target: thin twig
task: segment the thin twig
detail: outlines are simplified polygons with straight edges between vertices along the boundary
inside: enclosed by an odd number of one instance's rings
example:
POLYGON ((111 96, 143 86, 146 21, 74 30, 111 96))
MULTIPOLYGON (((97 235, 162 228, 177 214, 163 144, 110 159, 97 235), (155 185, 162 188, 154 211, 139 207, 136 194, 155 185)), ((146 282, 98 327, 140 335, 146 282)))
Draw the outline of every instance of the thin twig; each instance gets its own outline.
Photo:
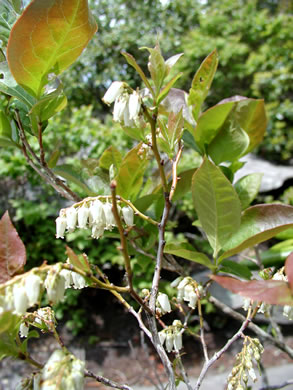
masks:
POLYGON ((249 309, 247 317, 242 324, 239 330, 234 334, 232 338, 228 340, 224 347, 214 354, 212 358, 205 362, 205 363, 198 378, 197 382, 194 388, 194 390, 198 390, 199 389, 206 374, 209 368, 227 351, 234 342, 242 336, 243 332, 248 326, 251 320, 251 317, 253 317, 254 313, 250 317, 250 311, 249 309))
POLYGON ((209 360, 209 359, 206 342, 205 340, 204 329, 204 324, 202 310, 201 302, 200 297, 197 302, 199 316, 200 332, 200 340, 202 345, 205 361, 208 362, 209 360))
POLYGON ((186 371, 184 366, 182 362, 181 356, 179 351, 175 351, 176 358, 178 362, 179 366, 180 372, 184 380, 184 382, 188 390, 192 390, 192 387, 190 382, 186 371))
POLYGON ((40 161, 42 166, 46 165, 45 156, 45 152, 43 147, 42 132, 42 124, 40 123, 38 123, 38 140, 40 148, 40 161))
MULTIPOLYGON (((292 360, 293 358, 293 349, 283 342, 273 337, 255 324, 251 322, 248 327, 251 330, 258 335, 264 339, 270 342, 276 346, 281 350, 287 354, 292 360)), ((241 314, 235 311, 214 297, 211 296, 208 300, 220 309, 226 314, 239 321, 241 321, 245 320, 245 317, 241 314)))
POLYGON ((176 156, 174 162, 173 160, 172 173, 172 183, 169 196, 169 201, 171 202, 176 189, 177 184, 178 180, 177 173, 177 167, 182 153, 183 147, 183 145, 179 145, 179 149, 176 156))
POLYGON ((87 370, 85 370, 85 376, 88 377, 95 379, 98 382, 102 383, 106 386, 111 387, 116 389, 125 390, 133 390, 132 388, 127 385, 123 384, 124 385, 118 384, 118 383, 111 380, 102 376, 93 374, 91 371, 87 370))
POLYGON ((293 379, 290 379, 286 381, 281 384, 277 385, 265 386, 259 389, 260 390, 278 390, 286 387, 293 384, 293 379))

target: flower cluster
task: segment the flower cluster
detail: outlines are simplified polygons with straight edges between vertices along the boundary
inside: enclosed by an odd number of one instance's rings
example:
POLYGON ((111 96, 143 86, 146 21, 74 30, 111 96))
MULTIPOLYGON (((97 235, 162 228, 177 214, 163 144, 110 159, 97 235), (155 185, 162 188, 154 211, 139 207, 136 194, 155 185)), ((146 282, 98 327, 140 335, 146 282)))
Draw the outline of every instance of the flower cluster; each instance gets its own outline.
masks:
MULTIPOLYGON (((91 228, 92 233, 91 236, 96 239, 100 238, 103 234, 105 230, 111 230, 117 225, 112 210, 112 204, 108 202, 103 202, 98 198, 92 198, 94 199, 82 201, 81 203, 75 204, 68 208, 60 210, 60 214, 56 220, 56 238, 64 238, 64 232, 72 232, 77 228, 84 229, 91 228)), ((123 217, 124 221, 127 226, 133 226, 134 216, 133 210, 128 206, 122 207, 118 206, 118 212, 123 217)))
POLYGON ((141 97, 137 91, 132 91, 132 93, 128 93, 130 89, 126 83, 117 81, 112 83, 103 98, 104 102, 109 105, 114 102, 113 120, 122 123, 127 127, 134 127, 139 124, 140 118, 139 114, 141 109, 141 97))
POLYGON ((25 313, 29 307, 34 306, 39 300, 41 286, 43 282, 41 278, 37 275, 33 273, 29 273, 25 278, 14 283, 14 285, 10 284, 5 287, 4 294, 0 296, 0 314, 5 311, 12 311, 17 314, 21 315, 25 313))
POLYGON ((68 390, 82 390, 84 387, 84 377, 85 363, 74 356, 75 355, 66 354, 63 350, 55 350, 43 368, 40 375, 34 377, 34 390, 42 390, 46 389, 55 390, 59 389, 68 390))
MULTIPOLYGON (((257 312, 263 314, 267 317, 269 317, 270 313, 271 305, 266 303, 262 302, 257 312)), ((283 308, 283 316, 287 318, 289 319, 287 320, 293 320, 293 306, 287 305, 286 304, 283 308)), ((276 280, 288 282, 287 276, 283 274, 284 268, 282 268, 282 269, 275 273, 271 279, 276 280)), ((254 309, 257 305, 257 301, 253 301, 248 298, 246 298, 245 300, 244 298, 243 308, 246 312, 251 305, 252 309, 254 309)))
MULTIPOLYGON (((16 314, 21 315, 25 314, 28 308, 33 306, 39 302, 41 293, 45 287, 47 293, 48 299, 51 304, 55 304, 63 300, 65 289, 72 287, 76 289, 80 289, 86 287, 86 282, 83 276, 73 271, 70 271, 62 268, 62 263, 58 263, 50 268, 48 272, 38 275, 33 271, 24 275, 20 280, 18 277, 14 283, 10 283, 2 290, 4 293, 0 292, 0 314, 6 311, 10 311, 16 314)), ((27 333, 23 325, 21 331, 23 334, 27 333)))
POLYGON ((188 306, 192 308, 193 309, 195 309, 198 299, 202 296, 203 292, 203 287, 190 277, 184 277, 183 279, 180 277, 176 279, 171 283, 172 288, 173 287, 177 287, 177 300, 180 302, 184 301, 188 302, 188 306))
POLYGON ((42 332, 48 331, 52 331, 55 327, 56 323, 54 312, 50 307, 43 307, 45 308, 41 308, 36 311, 31 313, 27 313, 25 317, 23 322, 20 324, 19 332, 21 337, 27 337, 29 330, 29 326, 31 325, 37 327, 42 330, 42 332))
POLYGON ((158 333, 159 335, 160 342, 163 346, 165 342, 165 347, 167 351, 169 354, 172 350, 179 351, 182 347, 182 335, 184 331, 183 325, 182 324, 180 320, 174 320, 171 326, 169 326, 164 329, 158 333))
POLYGON ((241 352, 237 354, 236 359, 236 363, 233 368, 231 373, 228 377, 228 383, 227 390, 243 390, 247 388, 248 378, 249 380, 249 376, 254 383, 257 379, 255 371, 253 367, 253 361, 254 359, 258 365, 261 358, 261 354, 263 353, 264 349, 262 345, 257 338, 251 338, 246 336, 244 340, 243 348, 241 352), (243 387, 242 381, 245 385, 243 387))

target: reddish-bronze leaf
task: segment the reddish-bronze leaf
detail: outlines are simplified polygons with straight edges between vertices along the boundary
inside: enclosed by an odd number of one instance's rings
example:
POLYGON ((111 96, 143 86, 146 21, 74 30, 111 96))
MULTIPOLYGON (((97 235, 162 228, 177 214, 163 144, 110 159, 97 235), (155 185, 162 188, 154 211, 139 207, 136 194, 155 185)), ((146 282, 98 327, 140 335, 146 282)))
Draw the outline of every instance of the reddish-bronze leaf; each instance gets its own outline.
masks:
POLYGON ((289 256, 287 258, 285 264, 285 272, 288 279, 289 284, 292 292, 293 294, 293 252, 291 252, 289 256))
POLYGON ((26 252, 25 247, 17 232, 12 223, 9 216, 8 211, 6 211, 0 221, 0 283, 4 283, 6 281, 12 278, 16 273, 20 273, 23 269, 26 262, 26 252))
POLYGON ((215 275, 213 275, 210 277, 223 287, 229 290, 234 293, 238 294, 244 297, 249 298, 255 301, 261 301, 269 304, 288 305, 293 305, 293 295, 291 291, 287 282, 274 280, 262 280, 242 281, 231 277, 215 275))

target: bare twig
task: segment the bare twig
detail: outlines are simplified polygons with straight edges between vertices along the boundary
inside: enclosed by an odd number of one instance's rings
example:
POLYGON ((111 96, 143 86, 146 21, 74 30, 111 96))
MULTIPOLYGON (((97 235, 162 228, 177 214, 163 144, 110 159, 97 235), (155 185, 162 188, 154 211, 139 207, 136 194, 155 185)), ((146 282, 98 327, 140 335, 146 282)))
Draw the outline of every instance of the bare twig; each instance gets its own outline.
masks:
MULTIPOLYGON (((251 330, 258 335, 264 339, 270 342, 286 353, 292 360, 293 358, 293 349, 283 342, 273 337, 255 324, 251 322, 248 327, 251 330)), ((212 303, 217 307, 221 309, 224 313, 239 321, 241 321, 245 320, 245 317, 239 313, 235 311, 214 297, 211 296, 209 299, 211 303, 212 303)))
POLYGON ((190 382, 186 371, 184 366, 182 362, 181 356, 179 351, 175 351, 177 361, 178 361, 180 372, 184 380, 184 384, 185 383, 188 390, 192 390, 192 387, 190 382))
POLYGON ((277 385, 265 386, 259 389, 260 390, 278 390, 286 387, 293 384, 293 379, 290 379, 286 381, 281 384, 277 385))
POLYGON ((173 160, 172 173, 172 183, 169 196, 169 201, 171 202, 176 189, 177 184, 178 180, 177 173, 177 167, 182 153, 183 147, 183 145, 179 145, 179 149, 176 156, 174 162, 173 160))
POLYGON ((93 374, 91 371, 87 370, 85 372, 85 376, 88 377, 95 379, 98 382, 102 383, 106 386, 111 387, 116 389, 125 390, 132 390, 132 388, 127 385, 122 385, 109 379, 102 376, 93 374))
POLYGON ((194 388, 194 390, 198 390, 199 389, 206 374, 209 368, 227 351, 234 342, 242 336, 243 332, 248 326, 252 318, 256 312, 256 311, 251 315, 250 316, 250 311, 249 309, 247 317, 242 324, 239 330, 235 333, 231 339, 229 339, 222 349, 215 353, 212 358, 205 362, 205 363, 202 369, 196 384, 194 388))
POLYGON ((203 319, 201 302, 200 297, 197 302, 199 316, 200 332, 200 340, 202 345, 205 361, 208 362, 209 360, 209 359, 206 342, 205 340, 204 329, 204 323, 203 319))

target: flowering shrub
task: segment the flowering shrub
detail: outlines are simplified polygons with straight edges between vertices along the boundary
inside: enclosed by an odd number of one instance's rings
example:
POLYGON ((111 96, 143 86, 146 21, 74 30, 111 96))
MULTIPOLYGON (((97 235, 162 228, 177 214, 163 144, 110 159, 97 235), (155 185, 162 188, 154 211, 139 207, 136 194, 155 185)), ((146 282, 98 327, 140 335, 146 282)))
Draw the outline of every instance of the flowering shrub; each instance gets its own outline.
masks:
MULTIPOLYGON (((96 30, 96 24, 88 9, 87 1, 73 0, 33 0, 22 13, 16 2, 6 0, 4 8, 16 19, 3 52, 3 61, 0 65, 0 90, 7 98, 6 108, 1 112, 0 131, 0 145, 20 148, 30 166, 61 195, 70 201, 71 206, 61 210, 56 220, 56 238, 62 239, 66 233, 85 228, 93 239, 103 240, 104 231, 113 231, 119 235, 126 276, 125 285, 114 285, 98 266, 92 266, 86 254, 78 255, 67 246, 67 260, 53 265, 45 264, 23 273, 27 253, 6 212, 0 222, 0 263, 3 270, 0 277, 0 357, 11 356, 24 359, 38 370, 23 383, 23 388, 46 389, 83 389, 86 376, 116 388, 130 388, 89 372, 84 364, 68 351, 57 332, 53 306, 64 299, 64 291, 69 288, 82 289, 86 287, 108 290, 137 320, 139 326, 153 345, 165 369, 169 389, 174 390, 179 379, 184 381, 189 389, 199 389, 209 367, 239 338, 243 338, 243 348, 236 358, 236 363, 228 380, 228 389, 247 389, 249 377, 255 382, 254 361, 259 362, 263 349, 259 339, 243 335, 250 325, 258 311, 269 313, 270 305, 283 305, 285 315, 291 320, 293 301, 293 253, 289 254, 283 269, 260 273, 263 278, 255 279, 249 268, 235 260, 236 255, 269 239, 293 226, 293 207, 280 204, 250 205, 255 198, 261 180, 260 175, 250 175, 233 184, 233 175, 243 164, 238 160, 260 143, 267 127, 263 101, 236 96, 223 100, 203 113, 201 108, 210 88, 218 63, 217 51, 209 54, 196 73, 188 93, 173 87, 182 74, 176 74, 175 67, 182 54, 164 60, 158 44, 149 49, 149 79, 129 53, 122 53, 129 65, 135 69, 145 85, 144 89, 133 90, 126 82, 113 81, 103 99, 105 104, 114 104, 113 118, 134 142, 134 147, 124 156, 112 146, 105 150, 99 160, 85 160, 91 180, 101 184, 96 192, 80 179, 59 168, 58 159, 49 165, 43 141, 48 120, 65 107, 67 100, 58 75, 76 60, 96 30), (218 352, 211 357, 205 339, 202 304, 203 299, 210 301, 233 316, 237 313, 210 295, 209 288, 214 281, 226 288, 245 297, 246 317, 240 316, 243 325, 218 352), (188 192, 192 193, 193 204, 197 218, 195 223, 202 231, 212 250, 212 256, 195 250, 191 243, 174 240, 167 241, 168 222, 177 200, 188 192), (195 385, 191 386, 180 355, 184 347, 184 333, 188 331, 192 311, 198 311, 199 331, 205 362, 195 385), (60 346, 43 365, 30 356, 25 338, 33 337, 34 328, 53 334, 60 346), (153 261, 152 289, 139 290, 133 286, 136 275, 133 260, 141 255, 148 257, 153 261), (198 263, 210 270, 211 275, 204 285, 184 273, 176 258, 198 263), (166 264, 180 274, 171 285, 177 289, 177 297, 170 297, 161 290, 161 270, 166 264), (179 172, 184 146, 195 149, 201 162, 199 166, 190 165, 188 170, 179 172), (70 188, 71 180, 87 194, 83 200, 70 188), (171 312, 179 316, 170 325, 166 314, 171 312), (174 354, 180 368, 179 377, 172 363, 174 354), (40 307, 45 294, 49 303, 47 307, 40 307), (137 311, 126 297, 131 297, 139 307, 137 311), (38 151, 30 145, 33 138, 37 139, 38 151)), ((274 343, 292 357, 293 351, 285 344, 255 326, 251 330, 274 343)))

